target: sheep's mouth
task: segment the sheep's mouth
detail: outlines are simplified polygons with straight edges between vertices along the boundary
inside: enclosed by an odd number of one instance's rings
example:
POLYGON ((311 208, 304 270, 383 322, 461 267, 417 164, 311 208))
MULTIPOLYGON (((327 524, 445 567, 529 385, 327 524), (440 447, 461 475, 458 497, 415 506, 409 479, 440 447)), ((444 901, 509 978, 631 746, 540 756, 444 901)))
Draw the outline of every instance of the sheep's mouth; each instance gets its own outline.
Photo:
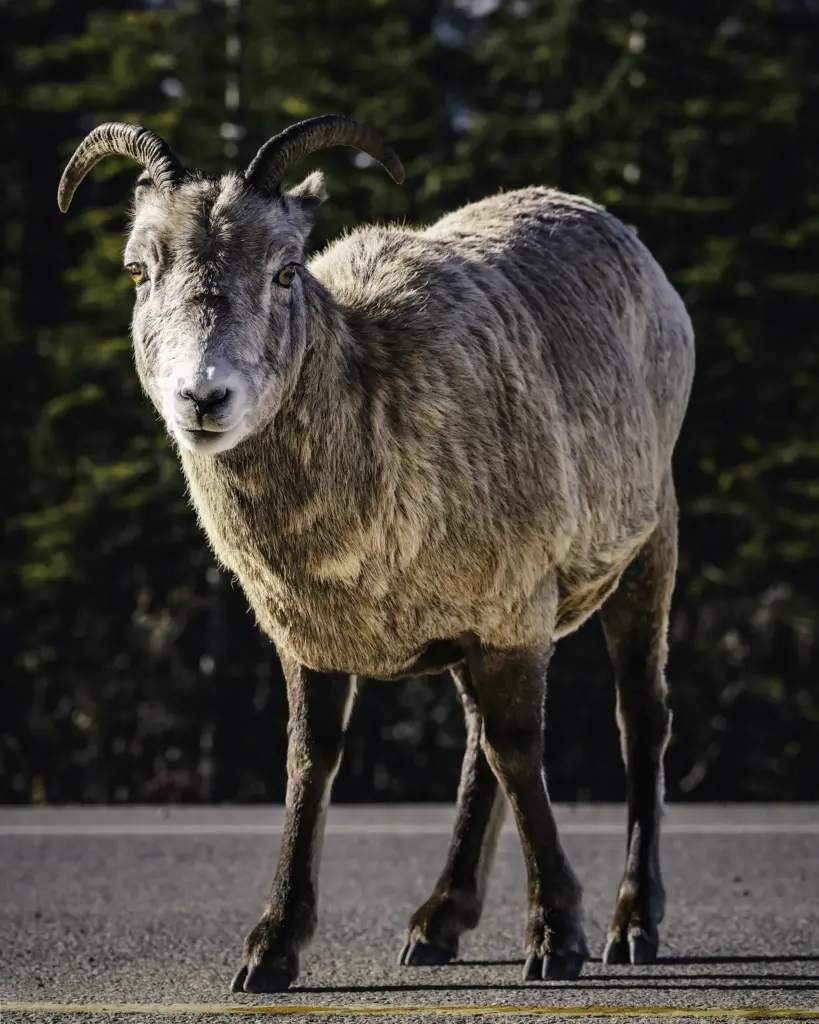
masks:
POLYGON ((189 451, 210 455, 231 449, 244 437, 244 432, 241 422, 222 429, 188 428, 177 425, 174 430, 176 438, 181 447, 189 451))
POLYGON ((194 438, 211 438, 225 432, 221 430, 216 430, 204 428, 182 428, 185 435, 194 438))

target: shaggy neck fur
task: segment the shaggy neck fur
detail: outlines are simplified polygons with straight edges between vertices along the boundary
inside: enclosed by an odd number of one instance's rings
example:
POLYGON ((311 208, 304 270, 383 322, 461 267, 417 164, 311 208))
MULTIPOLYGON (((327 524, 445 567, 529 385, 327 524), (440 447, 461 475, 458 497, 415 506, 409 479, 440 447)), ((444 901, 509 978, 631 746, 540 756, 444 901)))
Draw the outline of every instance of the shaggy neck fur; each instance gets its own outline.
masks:
POLYGON ((349 320, 355 318, 359 339, 373 330, 363 317, 341 307, 327 289, 312 275, 304 274, 304 315, 294 319, 292 346, 301 355, 280 409, 264 426, 233 449, 210 457, 181 450, 182 463, 205 526, 217 553, 228 567, 235 570, 235 542, 223 550, 217 518, 223 523, 226 503, 234 509, 228 520, 235 526, 237 510, 249 526, 264 521, 265 557, 283 576, 305 570, 307 560, 315 564, 331 557, 342 535, 346 535, 355 520, 361 528, 371 515, 375 481, 371 479, 378 450, 368 432, 365 392, 354 383, 360 378, 361 352, 349 330, 349 320), (319 338, 311 329, 311 321, 323 324, 319 338), (322 500, 328 494, 335 495, 332 502, 322 500))

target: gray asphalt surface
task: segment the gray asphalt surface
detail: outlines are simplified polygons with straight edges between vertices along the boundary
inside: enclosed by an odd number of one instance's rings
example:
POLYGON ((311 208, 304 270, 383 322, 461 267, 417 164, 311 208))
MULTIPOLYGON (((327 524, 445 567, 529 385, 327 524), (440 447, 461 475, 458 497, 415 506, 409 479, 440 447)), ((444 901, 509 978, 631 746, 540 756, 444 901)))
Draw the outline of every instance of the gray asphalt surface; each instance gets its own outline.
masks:
MULTIPOLYGON (((815 1009, 819 1020, 819 806, 753 806, 668 808, 663 846, 668 903, 661 962, 648 968, 606 967, 598 961, 622 865, 625 810, 618 806, 558 808, 564 843, 585 889, 587 930, 596 957, 578 982, 521 984, 524 868, 516 835, 508 827, 502 836, 480 929, 464 938, 461 961, 445 967, 399 968, 395 963, 407 917, 429 893, 444 858, 453 809, 445 807, 332 808, 322 862, 319 928, 295 987, 282 996, 229 996, 228 989, 246 931, 255 923, 270 881, 281 832, 282 808, 0 809, 0 1009, 4 1020, 102 1020, 90 1012, 68 1018, 43 1009, 43 1003, 82 1004, 304 1005, 322 1019, 321 1008, 383 1005, 385 1021, 402 1007, 417 1007, 406 1019, 434 1019, 434 1008, 455 1005, 529 1007, 531 1016, 546 1007, 762 1007, 815 1009)), ((194 1009, 179 1007, 171 1019, 191 1020, 194 1009)), ((154 1019, 147 1008, 127 1021, 154 1019)))

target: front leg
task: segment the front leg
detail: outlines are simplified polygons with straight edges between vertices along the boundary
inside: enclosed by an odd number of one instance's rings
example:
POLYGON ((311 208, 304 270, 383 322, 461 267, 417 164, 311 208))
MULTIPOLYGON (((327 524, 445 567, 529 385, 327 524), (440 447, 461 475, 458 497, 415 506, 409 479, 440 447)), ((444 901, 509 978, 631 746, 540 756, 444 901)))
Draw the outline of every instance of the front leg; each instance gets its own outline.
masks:
POLYGON ((412 914, 398 962, 404 966, 446 963, 458 954, 460 934, 477 926, 482 911, 487 880, 504 816, 506 801, 481 746, 482 720, 474 688, 466 664, 450 669, 465 713, 467 741, 457 798, 456 820, 445 865, 430 897, 412 914))
POLYGON ((317 672, 282 658, 290 710, 287 766, 288 776, 284 834, 271 893, 261 919, 245 940, 244 965, 234 977, 231 987, 232 992, 275 992, 285 990, 297 976, 300 952, 312 938, 316 924, 317 882, 326 815, 332 784, 340 763, 344 736, 355 693, 355 679, 346 674, 317 672))
POLYGON ((523 850, 528 880, 528 918, 525 936, 526 963, 523 980, 575 980, 589 954, 583 927, 581 889, 561 845, 546 788, 543 757, 546 672, 552 649, 546 644, 539 650, 500 650, 475 643, 469 651, 469 666, 483 718, 482 746, 488 762, 498 779, 513 810, 523 850))

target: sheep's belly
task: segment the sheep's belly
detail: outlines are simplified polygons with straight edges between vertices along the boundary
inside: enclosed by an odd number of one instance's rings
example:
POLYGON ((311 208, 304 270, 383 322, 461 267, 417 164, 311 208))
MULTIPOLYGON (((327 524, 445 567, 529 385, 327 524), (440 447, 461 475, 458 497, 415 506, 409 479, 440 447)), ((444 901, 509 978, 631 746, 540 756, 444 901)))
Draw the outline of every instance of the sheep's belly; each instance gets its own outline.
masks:
POLYGON ((542 647, 579 626, 616 587, 621 573, 652 529, 657 518, 652 511, 635 517, 631 527, 593 552, 558 564, 532 544, 519 546, 505 559, 490 551, 481 559, 472 559, 460 549, 417 559, 412 565, 392 571, 383 561, 359 559, 353 565, 335 558, 331 575, 326 558, 317 569, 291 552, 295 566, 281 569, 257 547, 236 544, 232 552, 233 566, 262 629, 269 635, 281 653, 319 671, 339 671, 385 680, 414 673, 432 644, 447 640, 457 642, 469 634, 496 648, 542 647))

